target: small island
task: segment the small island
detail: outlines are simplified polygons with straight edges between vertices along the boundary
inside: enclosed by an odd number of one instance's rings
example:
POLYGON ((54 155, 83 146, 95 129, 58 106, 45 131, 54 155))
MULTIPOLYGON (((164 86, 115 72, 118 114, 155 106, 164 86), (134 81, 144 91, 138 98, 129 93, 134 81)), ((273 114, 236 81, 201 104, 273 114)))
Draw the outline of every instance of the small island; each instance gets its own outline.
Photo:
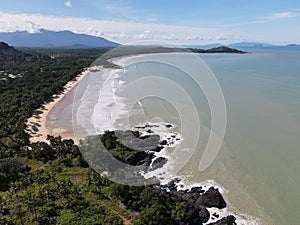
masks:
POLYGON ((225 46, 221 46, 219 47, 218 47, 207 49, 187 48, 191 51, 195 53, 230 53, 241 54, 245 54, 249 52, 247 52, 233 48, 232 48, 225 46))
POLYGON ((285 45, 288 47, 300 47, 300 44, 287 44, 289 45, 285 45))

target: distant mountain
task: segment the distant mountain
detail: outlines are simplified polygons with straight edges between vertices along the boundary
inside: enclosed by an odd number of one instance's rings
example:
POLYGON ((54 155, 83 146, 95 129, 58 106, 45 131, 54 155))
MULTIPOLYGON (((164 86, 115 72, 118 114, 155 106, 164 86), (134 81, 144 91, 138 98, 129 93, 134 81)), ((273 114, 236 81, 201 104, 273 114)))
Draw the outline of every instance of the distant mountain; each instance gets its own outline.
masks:
POLYGON ((300 47, 300 44, 289 44, 285 46, 292 47, 300 47))
POLYGON ((13 46, 34 47, 76 47, 80 46, 93 47, 115 47, 120 45, 114 42, 109 41, 103 38, 84 34, 76 34, 70 31, 58 31, 40 30, 40 33, 29 33, 25 31, 20 31, 5 33, 0 33, 0 41, 3 41, 13 46))
POLYGON ((244 47, 263 47, 272 46, 271 44, 256 42, 239 42, 241 43, 236 43, 230 44, 227 46, 235 48, 244 47))

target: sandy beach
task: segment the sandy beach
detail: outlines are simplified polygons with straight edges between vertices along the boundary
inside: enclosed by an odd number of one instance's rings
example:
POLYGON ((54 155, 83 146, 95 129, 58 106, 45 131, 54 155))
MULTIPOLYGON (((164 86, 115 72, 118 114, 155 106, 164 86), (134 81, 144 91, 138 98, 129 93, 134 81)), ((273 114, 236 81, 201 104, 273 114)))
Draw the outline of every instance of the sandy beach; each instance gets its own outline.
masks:
POLYGON ((54 135, 52 136, 60 135, 64 139, 72 139, 75 141, 74 135, 71 131, 67 131, 54 129, 50 129, 47 125, 47 116, 57 103, 61 101, 72 89, 76 87, 76 86, 89 72, 94 71, 98 71, 104 68, 101 66, 96 66, 87 68, 81 73, 76 76, 76 78, 70 81, 64 86, 64 90, 58 94, 54 94, 51 98, 51 100, 47 101, 39 108, 34 111, 32 117, 28 118, 26 123, 27 127, 26 131, 31 135, 30 140, 31 143, 42 141, 47 142, 47 135, 54 135))

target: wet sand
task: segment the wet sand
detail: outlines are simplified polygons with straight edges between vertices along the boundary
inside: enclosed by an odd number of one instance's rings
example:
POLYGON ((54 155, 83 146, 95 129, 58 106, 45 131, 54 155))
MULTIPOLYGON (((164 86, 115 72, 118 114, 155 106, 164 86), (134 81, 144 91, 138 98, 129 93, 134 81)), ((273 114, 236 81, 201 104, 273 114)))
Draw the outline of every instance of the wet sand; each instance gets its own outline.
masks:
POLYGON ((72 130, 60 129, 52 129, 48 126, 47 121, 47 117, 50 112, 55 106, 58 103, 67 96, 88 73, 92 71, 99 70, 99 71, 104 68, 101 66, 97 66, 93 67, 90 67, 86 69, 74 79, 70 81, 64 86, 64 90, 58 94, 54 94, 51 98, 51 100, 45 102, 41 107, 34 111, 32 117, 28 118, 26 123, 27 127, 26 132, 31 135, 30 140, 31 143, 41 141, 47 142, 47 135, 51 135, 55 136, 60 135, 64 139, 73 139, 75 142, 74 134, 72 130))

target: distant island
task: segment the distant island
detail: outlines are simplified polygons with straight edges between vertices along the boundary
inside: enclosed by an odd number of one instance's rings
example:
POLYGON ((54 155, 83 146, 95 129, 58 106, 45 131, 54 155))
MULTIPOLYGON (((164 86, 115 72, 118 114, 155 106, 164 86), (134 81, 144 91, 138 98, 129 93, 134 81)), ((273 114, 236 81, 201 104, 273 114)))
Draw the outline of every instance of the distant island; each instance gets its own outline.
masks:
POLYGON ((289 45, 285 45, 288 47, 300 47, 300 44, 287 44, 289 45))
POLYGON ((225 46, 219 46, 221 47, 216 47, 208 49, 203 49, 191 48, 187 48, 191 51, 195 53, 231 53, 244 54, 248 52, 240 50, 233 48, 232 48, 225 46))

